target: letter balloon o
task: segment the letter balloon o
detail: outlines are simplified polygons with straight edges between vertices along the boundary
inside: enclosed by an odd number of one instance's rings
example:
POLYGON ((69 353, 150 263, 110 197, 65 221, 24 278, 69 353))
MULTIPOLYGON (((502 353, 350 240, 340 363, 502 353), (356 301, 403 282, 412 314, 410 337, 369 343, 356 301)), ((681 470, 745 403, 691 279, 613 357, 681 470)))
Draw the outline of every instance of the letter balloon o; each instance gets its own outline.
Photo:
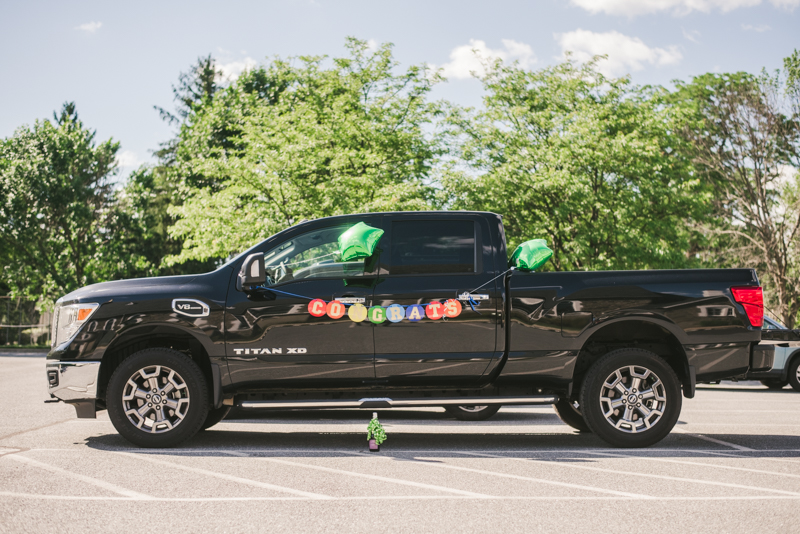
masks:
POLYGON ((335 300, 330 302, 327 306, 327 313, 330 318, 334 319, 338 319, 344 316, 346 309, 344 304, 337 300, 335 300))

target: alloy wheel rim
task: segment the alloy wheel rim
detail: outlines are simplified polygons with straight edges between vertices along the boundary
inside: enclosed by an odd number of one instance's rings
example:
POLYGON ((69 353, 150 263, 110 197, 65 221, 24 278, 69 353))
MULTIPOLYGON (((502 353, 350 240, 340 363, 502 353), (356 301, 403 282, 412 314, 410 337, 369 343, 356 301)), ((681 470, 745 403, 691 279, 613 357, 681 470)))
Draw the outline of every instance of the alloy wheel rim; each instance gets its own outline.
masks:
POLYGON ((599 398, 604 418, 611 425, 618 430, 628 433, 638 433, 648 430, 658 423, 663 416, 667 402, 664 384, 654 372, 644 367, 638 366, 626 366, 618 369, 609 375, 602 385, 599 398))
POLYGON ((129 378, 124 387, 122 396, 124 412, 130 423, 140 430, 154 434, 168 432, 180 424, 185 418, 190 406, 189 392, 186 383, 177 372, 167 367, 158 365, 151 365, 138 370, 129 378))

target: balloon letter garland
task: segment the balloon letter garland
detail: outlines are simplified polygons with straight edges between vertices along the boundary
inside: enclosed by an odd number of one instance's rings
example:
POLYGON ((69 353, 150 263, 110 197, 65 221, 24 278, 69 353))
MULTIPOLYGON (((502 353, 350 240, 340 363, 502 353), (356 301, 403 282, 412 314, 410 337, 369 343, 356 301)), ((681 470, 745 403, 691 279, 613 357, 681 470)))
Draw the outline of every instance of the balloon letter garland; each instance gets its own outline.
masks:
POLYGON ((444 302, 434 301, 424 305, 414 304, 406 306, 396 304, 392 304, 387 307, 378 306, 366 307, 360 303, 351 304, 348 309, 346 305, 337 299, 327 303, 321 299, 314 299, 309 302, 308 307, 309 314, 315 317, 322 317, 326 315, 332 319, 341 319, 345 314, 354 322, 361 322, 368 320, 374 324, 380 324, 386 321, 397 323, 405 319, 411 322, 417 322, 425 318, 432 320, 458 317, 462 311, 462 305, 457 299, 450 299, 444 302))

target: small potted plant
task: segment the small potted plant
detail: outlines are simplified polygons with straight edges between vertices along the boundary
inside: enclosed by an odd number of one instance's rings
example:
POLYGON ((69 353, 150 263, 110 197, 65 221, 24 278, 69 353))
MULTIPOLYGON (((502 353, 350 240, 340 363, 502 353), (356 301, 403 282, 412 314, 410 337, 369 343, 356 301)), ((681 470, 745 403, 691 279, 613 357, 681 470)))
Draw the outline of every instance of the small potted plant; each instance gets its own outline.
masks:
POLYGON ((368 425, 367 436, 370 452, 380 452, 380 445, 387 439, 385 431, 382 425, 377 418, 377 413, 374 412, 372 419, 368 425))

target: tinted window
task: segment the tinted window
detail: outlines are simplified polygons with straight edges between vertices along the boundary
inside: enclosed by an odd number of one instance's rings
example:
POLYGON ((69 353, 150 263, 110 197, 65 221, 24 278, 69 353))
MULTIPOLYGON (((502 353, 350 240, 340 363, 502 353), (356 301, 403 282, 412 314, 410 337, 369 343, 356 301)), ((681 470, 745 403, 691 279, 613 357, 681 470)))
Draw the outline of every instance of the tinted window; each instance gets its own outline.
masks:
POLYGON ((353 225, 348 225, 317 230, 300 235, 282 243, 265 254, 265 267, 267 273, 275 283, 312 278, 346 278, 364 275, 365 263, 364 259, 342 262, 340 258, 338 243, 338 237, 353 225))
POLYGON ((391 261, 390 270, 391 274, 429 274, 452 273, 475 273, 475 236, 474 223, 470 221, 452 221, 432 220, 430 221, 393 221, 392 228, 391 261))

